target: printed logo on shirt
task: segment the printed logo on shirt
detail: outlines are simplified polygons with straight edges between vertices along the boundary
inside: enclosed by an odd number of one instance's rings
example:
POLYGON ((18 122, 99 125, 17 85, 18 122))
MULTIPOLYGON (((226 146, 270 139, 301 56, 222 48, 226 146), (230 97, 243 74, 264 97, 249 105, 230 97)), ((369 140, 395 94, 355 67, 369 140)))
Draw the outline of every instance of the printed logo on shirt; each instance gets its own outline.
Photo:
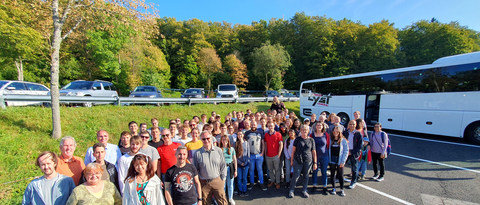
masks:
POLYGON ((174 180, 176 183, 175 188, 176 188, 178 192, 188 192, 193 186, 193 182, 194 178, 192 177, 192 173, 191 173, 188 171, 181 171, 175 176, 174 180))

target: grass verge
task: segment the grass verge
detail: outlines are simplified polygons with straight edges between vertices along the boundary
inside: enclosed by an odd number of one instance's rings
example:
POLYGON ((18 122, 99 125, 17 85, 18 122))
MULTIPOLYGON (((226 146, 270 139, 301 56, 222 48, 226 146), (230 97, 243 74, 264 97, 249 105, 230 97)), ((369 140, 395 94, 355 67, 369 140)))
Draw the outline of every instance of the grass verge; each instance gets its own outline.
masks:
MULTIPOLYGON (((4 110, 0 110, 0 160, 0 204, 21 204, 23 193, 27 185, 31 180, 21 180, 31 177, 42 175, 40 169, 35 166, 35 160, 39 153, 49 150, 59 153, 59 140, 51 139, 51 112, 50 108, 34 107, 9 107, 4 110), (18 180, 18 182, 7 183, 18 180)), ((150 106, 100 106, 89 108, 81 108, 61 107, 62 136, 69 135, 75 137, 77 144, 75 155, 84 158, 86 150, 96 142, 96 131, 103 128, 110 133, 110 142, 118 143, 120 132, 128 130, 129 121, 134 121, 138 123, 147 122, 150 126, 150 119, 155 117, 159 119, 159 126, 167 126, 170 119, 176 118, 185 119, 190 119, 195 115, 199 116, 203 113, 209 115, 213 110, 222 116, 234 110, 240 111, 250 109, 254 112, 259 111, 265 111, 270 107, 271 103, 252 103, 248 104, 197 104, 190 107, 183 105, 175 105, 158 107, 150 106)), ((284 105, 299 116, 299 102, 289 102, 284 105)))

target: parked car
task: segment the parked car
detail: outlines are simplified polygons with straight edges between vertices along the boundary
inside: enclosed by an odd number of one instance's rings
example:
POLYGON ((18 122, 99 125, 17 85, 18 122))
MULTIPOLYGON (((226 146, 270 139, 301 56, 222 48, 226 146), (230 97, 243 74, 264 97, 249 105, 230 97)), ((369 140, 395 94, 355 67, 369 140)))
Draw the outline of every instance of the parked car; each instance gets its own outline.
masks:
POLYGON ((186 89, 184 93, 181 96, 181 98, 204 98, 205 94, 205 92, 203 88, 188 88, 190 89, 186 89))
POLYGON ((278 91, 282 96, 284 93, 288 93, 290 92, 286 89, 281 89, 278 91))
POLYGON ((277 91, 271 90, 267 90, 269 91, 264 91, 262 95, 264 97, 273 97, 277 96, 278 97, 282 97, 277 91))
POLYGON ((217 90, 217 98, 238 98, 238 89, 236 85, 234 84, 219 84, 217 90))
MULTIPOLYGON (((162 94, 160 90, 154 86, 137 86, 131 93, 129 96, 129 97, 133 97, 152 98, 163 98, 162 94)), ((164 103, 146 102, 140 102, 136 103, 132 103, 129 105, 155 105, 159 106, 163 104, 164 103)))
MULTIPOLYGON (((18 95, 46 95, 48 94, 50 90, 45 86, 41 84, 30 82, 19 81, 1 80, 0 83, 0 96, 3 95, 15 94, 18 95)), ((44 103, 40 102, 20 102, 18 101, 16 102, 11 101, 6 103, 7 106, 18 106, 37 105, 41 105, 44 103)))
MULTIPOLYGON (((77 80, 70 83, 63 87, 60 91, 60 96, 81 96, 102 97, 118 97, 118 93, 115 87, 112 82, 98 80, 92 81, 77 80)), ((94 102, 77 103, 65 102, 64 104, 72 105, 74 106, 78 105, 86 107, 90 107, 94 105, 103 104, 109 104, 107 103, 92 103, 94 102)))
POLYGON ((290 93, 283 93, 283 97, 296 97, 294 94, 290 93))

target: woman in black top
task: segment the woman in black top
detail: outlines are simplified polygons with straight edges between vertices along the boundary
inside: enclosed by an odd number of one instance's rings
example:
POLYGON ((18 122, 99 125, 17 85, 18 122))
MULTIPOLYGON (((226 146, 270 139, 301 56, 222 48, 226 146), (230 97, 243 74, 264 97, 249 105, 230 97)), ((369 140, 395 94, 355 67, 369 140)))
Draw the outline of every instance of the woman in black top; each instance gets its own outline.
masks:
POLYGON ((309 173, 313 164, 313 170, 317 169, 317 159, 314 140, 308 136, 310 126, 304 125, 301 128, 301 132, 300 136, 295 139, 292 150, 291 165, 294 169, 294 173, 293 178, 290 185, 290 190, 289 197, 294 198, 294 190, 300 174, 303 174, 303 190, 302 192, 305 198, 308 198, 309 196, 307 189, 309 177, 309 173))

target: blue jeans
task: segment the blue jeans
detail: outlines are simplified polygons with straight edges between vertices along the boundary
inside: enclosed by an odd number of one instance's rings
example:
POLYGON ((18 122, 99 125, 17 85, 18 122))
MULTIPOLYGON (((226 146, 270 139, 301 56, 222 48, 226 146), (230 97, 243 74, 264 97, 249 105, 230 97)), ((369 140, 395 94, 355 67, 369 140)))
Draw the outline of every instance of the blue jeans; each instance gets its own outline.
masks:
POLYGON ((351 167, 352 177, 351 184, 353 184, 357 182, 358 174, 358 161, 354 156, 352 153, 351 155, 349 155, 347 160, 351 162, 351 167))
POLYGON ((250 179, 250 183, 254 184, 254 176, 255 166, 257 169, 257 171, 260 184, 263 184, 264 182, 263 175, 263 171, 262 167, 264 159, 264 157, 259 154, 251 154, 250 159, 250 166, 249 171, 250 179))
POLYGON ((247 190, 247 177, 249 169, 249 165, 248 165, 244 167, 239 166, 237 167, 238 171, 237 172, 237 176, 238 188, 239 192, 246 192, 247 190))
POLYGON ((323 157, 317 158, 318 162, 317 163, 317 169, 313 171, 312 180, 313 186, 315 186, 317 185, 318 177, 318 171, 320 168, 322 176, 321 177, 321 186, 322 184, 324 188, 325 187, 327 186, 327 172, 329 160, 329 158, 330 157, 327 156, 323 157))
POLYGON ((285 158, 285 165, 286 169, 285 174, 285 179, 287 183, 290 183, 291 179, 290 181, 290 173, 292 173, 292 168, 290 159, 285 158))
POLYGON ((230 169, 229 165, 228 167, 227 165, 227 171, 226 182, 224 186, 225 188, 225 192, 227 197, 227 201, 233 198, 234 186, 234 178, 231 178, 230 169), (227 191, 228 188, 228 193, 227 191))
POLYGON ((366 172, 367 166, 367 161, 365 160, 361 160, 359 163, 358 169, 359 171, 357 172, 361 173, 362 176, 364 176, 366 172))

